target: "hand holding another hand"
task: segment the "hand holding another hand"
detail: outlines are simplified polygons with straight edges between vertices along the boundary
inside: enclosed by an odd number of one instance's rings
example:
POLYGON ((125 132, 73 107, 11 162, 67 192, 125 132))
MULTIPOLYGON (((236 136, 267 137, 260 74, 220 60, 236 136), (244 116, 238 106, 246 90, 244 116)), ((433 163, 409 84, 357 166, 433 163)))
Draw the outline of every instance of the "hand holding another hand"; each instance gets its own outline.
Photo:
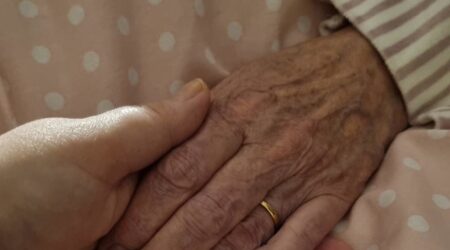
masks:
POLYGON ((134 191, 137 180, 137 172, 155 161, 163 154, 190 136, 202 122, 209 107, 210 97, 206 87, 201 81, 194 81, 186 86, 177 97, 171 100, 140 107, 124 107, 83 119, 69 119, 55 118, 38 120, 21 126, 0 136, 0 224, 0 249, 34 249, 38 250, 61 249, 93 249, 98 239, 107 233, 122 215, 134 191))
POLYGON ((100 249, 156 249, 160 250, 197 249, 314 249, 357 198, 371 174, 376 170, 391 139, 406 126, 406 116, 401 100, 385 67, 372 47, 356 31, 349 29, 329 37, 316 39, 243 66, 214 89, 212 107, 199 131, 181 145, 201 124, 209 106, 209 93, 201 81, 189 83, 174 100, 141 107, 126 107, 84 119, 45 119, 26 124, 0 136, 0 217, 0 248, 5 249, 82 249, 94 248, 98 239, 114 228, 103 240, 100 249), (134 195, 138 171, 155 162, 172 147, 176 147, 146 173, 134 195), (276 225, 265 209, 259 205, 264 200, 279 214, 280 223, 276 225))
POLYGON ((144 177, 125 215, 105 239, 101 249, 113 246, 129 249, 173 250, 182 249, 255 249, 267 242, 261 249, 314 249, 343 215, 362 191, 366 182, 379 165, 385 150, 395 135, 406 127, 406 115, 401 99, 389 74, 376 52, 356 30, 348 29, 325 38, 319 38, 275 54, 242 67, 213 89, 213 105, 205 123, 196 135, 172 151, 151 171, 144 177), (259 205, 265 199, 279 214, 281 222, 279 231, 275 233, 272 217, 259 205))

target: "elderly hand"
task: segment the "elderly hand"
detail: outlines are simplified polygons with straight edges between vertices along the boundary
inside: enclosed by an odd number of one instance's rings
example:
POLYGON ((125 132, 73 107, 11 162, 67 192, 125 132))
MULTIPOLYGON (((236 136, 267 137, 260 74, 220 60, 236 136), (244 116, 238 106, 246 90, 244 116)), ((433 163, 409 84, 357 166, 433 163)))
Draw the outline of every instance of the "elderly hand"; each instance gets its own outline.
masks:
POLYGON ((83 119, 68 119, 56 118, 40 120, 26 124, 8 132, 0 137, 0 249, 93 249, 98 239, 109 231, 123 213, 135 188, 137 177, 136 172, 152 163, 171 148, 190 136, 202 122, 209 105, 209 92, 202 81, 195 81, 185 87, 181 93, 172 100, 141 107, 124 107, 99 115, 83 119))
POLYGON ((406 115, 401 99, 389 74, 376 52, 361 35, 351 28, 325 38, 319 38, 244 66, 222 82, 213 91, 213 105, 205 124, 195 136, 168 154, 142 181, 126 213, 103 243, 101 250, 114 245, 113 249, 175 250, 180 249, 255 249, 267 242, 263 249, 285 250, 314 249, 348 209, 363 189, 368 179, 380 164, 386 148, 395 135, 407 126, 406 115), (265 199, 279 214, 281 228, 276 234, 272 219, 260 203, 265 199))

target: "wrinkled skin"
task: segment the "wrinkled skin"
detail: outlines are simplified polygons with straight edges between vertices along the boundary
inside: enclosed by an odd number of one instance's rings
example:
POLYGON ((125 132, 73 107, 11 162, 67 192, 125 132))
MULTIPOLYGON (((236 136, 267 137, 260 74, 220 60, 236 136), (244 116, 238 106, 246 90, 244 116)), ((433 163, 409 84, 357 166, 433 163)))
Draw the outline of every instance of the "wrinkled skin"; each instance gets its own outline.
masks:
POLYGON ((404 107, 394 83, 376 52, 366 40, 352 28, 325 38, 319 38, 261 59, 242 67, 218 85, 213 91, 213 107, 201 130, 191 139, 168 154, 142 181, 125 215, 103 242, 100 250, 117 243, 126 249, 166 250, 189 249, 264 249, 314 249, 348 209, 364 188, 366 182, 379 165, 390 142, 407 124, 404 107), (263 200, 267 201, 279 212, 282 223, 276 235, 271 217, 258 204, 263 200))

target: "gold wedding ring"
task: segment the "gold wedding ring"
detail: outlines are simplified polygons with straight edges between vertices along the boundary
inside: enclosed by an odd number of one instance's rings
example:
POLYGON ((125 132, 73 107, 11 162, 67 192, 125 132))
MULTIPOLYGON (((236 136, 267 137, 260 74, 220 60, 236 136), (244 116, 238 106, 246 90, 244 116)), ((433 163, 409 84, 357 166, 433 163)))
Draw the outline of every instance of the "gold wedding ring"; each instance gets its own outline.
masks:
POLYGON ((268 212, 268 213, 271 217, 273 221, 275 227, 277 227, 279 222, 279 216, 277 212, 269 203, 264 200, 259 204, 268 212))

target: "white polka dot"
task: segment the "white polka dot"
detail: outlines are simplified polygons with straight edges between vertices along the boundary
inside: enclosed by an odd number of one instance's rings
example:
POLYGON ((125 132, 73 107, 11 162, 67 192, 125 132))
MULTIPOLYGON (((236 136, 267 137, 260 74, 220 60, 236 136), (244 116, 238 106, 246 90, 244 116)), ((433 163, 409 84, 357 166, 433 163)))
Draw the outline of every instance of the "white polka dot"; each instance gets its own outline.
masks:
POLYGON ((160 36, 159 41, 159 46, 162 51, 167 52, 173 50, 174 46, 175 46, 176 42, 174 35, 170 32, 165 32, 160 36))
POLYGON ((148 0, 149 3, 156 6, 157 5, 158 5, 163 1, 161 0, 148 0))
POLYGON ((85 13, 84 9, 80 6, 79 5, 75 5, 71 7, 68 13, 67 17, 69 21, 72 25, 78 25, 83 21, 85 17, 85 13))
POLYGON ((242 28, 241 24, 235 21, 231 22, 228 25, 227 32, 228 30, 228 37, 233 40, 236 41, 240 40, 240 39, 242 35, 242 28))
POLYGON ((403 165, 409 168, 417 171, 421 170, 422 167, 421 166, 417 161, 409 157, 407 157, 403 159, 403 165))
POLYGON ((93 72, 98 68, 100 63, 100 59, 99 55, 96 52, 92 51, 88 51, 90 52, 86 52, 83 57, 83 66, 85 70, 89 72, 93 72))
POLYGON ((278 52, 279 51, 281 46, 280 44, 280 40, 277 39, 273 41, 271 46, 271 50, 274 52, 278 52))
POLYGON ((299 17, 297 25, 298 29, 301 33, 308 33, 310 29, 311 25, 311 21, 308 17, 304 16, 300 16, 302 17, 299 17))
POLYGON ((379 195, 378 200, 378 205, 383 208, 385 208, 389 206, 395 201, 396 197, 396 192, 392 190, 386 190, 379 195))
POLYGON ((198 16, 199 16, 203 17, 205 13, 205 8, 203 0, 195 0, 194 3, 194 8, 198 16))
POLYGON ((35 5, 32 1, 26 0, 19 2, 19 12, 20 12, 22 16, 29 18, 33 18, 37 16, 39 14, 39 10, 36 4, 35 5))
POLYGON ((206 48, 205 51, 205 56, 208 62, 212 64, 216 64, 216 60, 214 55, 210 49, 208 48, 206 48))
POLYGON ((122 35, 128 35, 130 33, 130 29, 128 19, 123 16, 122 16, 118 18, 117 23, 117 27, 119 31, 122 35))
POLYGON ((450 199, 447 197, 443 195, 438 194, 434 194, 432 197, 432 199, 436 206, 437 206, 442 209, 447 210, 445 209, 450 209, 450 199))
POLYGON ((280 8, 282 4, 282 0, 266 0, 266 5, 268 9, 268 10, 273 11, 278 11, 280 8))
POLYGON ((36 62, 37 62, 41 64, 48 64, 51 58, 51 54, 50 50, 46 47, 42 46, 34 46, 32 50, 32 56, 36 62))
POLYGON ((432 130, 427 130, 427 133, 429 137, 436 140, 445 138, 446 136, 447 138, 448 132, 449 131, 444 130, 434 129, 432 130))
POLYGON ((175 94, 177 93, 180 88, 181 90, 181 88, 184 84, 184 82, 180 80, 175 80, 170 86, 170 93, 174 95, 175 94))
POLYGON ((337 234, 343 233, 348 227, 348 222, 347 220, 343 220, 341 221, 334 227, 333 232, 337 234))
POLYGON ((114 105, 110 100, 105 100, 107 99, 100 101, 97 106, 97 112, 98 114, 114 109, 115 106, 114 105))
POLYGON ((372 244, 374 245, 370 245, 366 250, 379 250, 379 249, 378 245, 372 244))
POLYGON ((65 101, 63 96, 60 94, 56 92, 50 92, 45 95, 44 99, 47 107, 52 110, 55 111, 61 110, 64 106, 65 101))
POLYGON ((428 223, 422 216, 418 215, 413 215, 408 218, 408 226, 415 231, 420 232, 425 232, 429 231, 430 227, 428 223))
POLYGON ((128 78, 131 85, 134 86, 138 84, 139 82, 139 75, 137 71, 134 67, 130 67, 128 71, 128 78))

